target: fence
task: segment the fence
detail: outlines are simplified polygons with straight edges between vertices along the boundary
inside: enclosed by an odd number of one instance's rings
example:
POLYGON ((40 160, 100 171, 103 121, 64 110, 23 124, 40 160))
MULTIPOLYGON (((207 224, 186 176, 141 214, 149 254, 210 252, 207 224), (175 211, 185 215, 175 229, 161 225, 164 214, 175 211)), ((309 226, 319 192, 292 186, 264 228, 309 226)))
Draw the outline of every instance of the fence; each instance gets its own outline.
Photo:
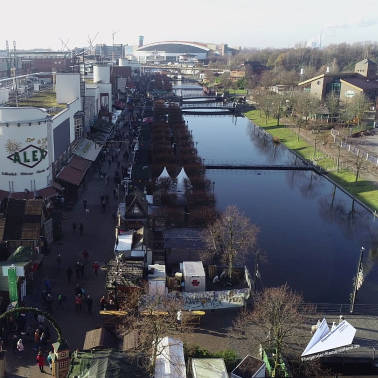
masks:
POLYGON ((378 166, 378 155, 375 154, 368 151, 364 149, 360 146, 356 146, 352 144, 348 143, 347 139, 339 136, 339 132, 336 130, 332 129, 331 132, 335 144, 357 156, 364 156, 365 160, 369 161, 377 166, 378 166))
MULTIPOLYGON (((350 314, 350 309, 351 305, 349 303, 345 304, 321 303, 305 303, 302 307, 302 309, 314 314, 320 314, 335 315, 335 316, 339 315, 343 315, 350 314)), ((365 315, 378 316, 378 304, 355 304, 354 307, 353 315, 365 315)))

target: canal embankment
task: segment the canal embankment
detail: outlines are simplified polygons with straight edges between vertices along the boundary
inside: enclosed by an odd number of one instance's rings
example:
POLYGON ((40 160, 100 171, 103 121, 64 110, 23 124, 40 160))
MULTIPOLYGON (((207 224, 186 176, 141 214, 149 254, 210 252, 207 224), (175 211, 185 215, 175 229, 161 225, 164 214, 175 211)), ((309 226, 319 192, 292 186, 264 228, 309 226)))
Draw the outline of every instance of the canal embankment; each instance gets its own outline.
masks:
POLYGON ((277 119, 270 118, 266 121, 260 115, 258 110, 253 110, 243 114, 259 127, 266 131, 274 138, 279 138, 280 142, 286 146, 290 150, 306 161, 308 161, 320 167, 326 172, 326 176, 333 182, 366 207, 374 214, 378 211, 378 176, 375 181, 371 179, 371 175, 367 179, 362 173, 356 182, 356 173, 350 168, 343 167, 339 170, 335 169, 335 160, 321 151, 321 147, 316 148, 296 133, 293 128, 290 128, 284 125, 277 125, 277 119))

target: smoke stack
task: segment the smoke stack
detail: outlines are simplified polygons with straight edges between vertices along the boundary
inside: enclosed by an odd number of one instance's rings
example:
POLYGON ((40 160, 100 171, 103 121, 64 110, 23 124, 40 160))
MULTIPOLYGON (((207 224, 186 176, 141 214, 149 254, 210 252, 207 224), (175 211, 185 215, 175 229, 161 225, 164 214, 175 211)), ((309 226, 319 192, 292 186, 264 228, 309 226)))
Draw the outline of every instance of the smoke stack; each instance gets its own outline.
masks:
POLYGON ((144 42, 144 36, 139 36, 138 39, 139 37, 138 47, 142 47, 144 42))

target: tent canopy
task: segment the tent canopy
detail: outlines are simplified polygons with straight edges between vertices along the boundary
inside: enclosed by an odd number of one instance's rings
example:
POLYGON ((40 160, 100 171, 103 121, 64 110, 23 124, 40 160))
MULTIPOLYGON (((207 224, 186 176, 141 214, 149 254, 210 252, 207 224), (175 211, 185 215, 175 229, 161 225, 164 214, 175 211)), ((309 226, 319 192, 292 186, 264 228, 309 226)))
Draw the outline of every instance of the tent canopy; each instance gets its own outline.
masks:
POLYGON ((162 172, 158 178, 157 179, 157 180, 168 179, 166 178, 170 179, 171 179, 171 178, 165 166, 164 167, 164 168, 162 172))

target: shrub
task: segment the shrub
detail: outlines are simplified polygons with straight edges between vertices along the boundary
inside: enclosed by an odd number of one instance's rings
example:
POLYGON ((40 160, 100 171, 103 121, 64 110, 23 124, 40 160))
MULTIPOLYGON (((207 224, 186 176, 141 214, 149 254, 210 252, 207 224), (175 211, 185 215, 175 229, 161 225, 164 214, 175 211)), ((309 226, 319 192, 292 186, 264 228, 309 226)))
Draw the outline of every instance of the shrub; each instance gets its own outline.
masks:
POLYGON ((211 352, 204 348, 203 348, 198 345, 184 344, 184 349, 185 359, 187 360, 190 358, 222 358, 224 359, 227 371, 232 371, 237 365, 240 361, 239 357, 235 351, 228 349, 223 351, 215 352, 211 352))

